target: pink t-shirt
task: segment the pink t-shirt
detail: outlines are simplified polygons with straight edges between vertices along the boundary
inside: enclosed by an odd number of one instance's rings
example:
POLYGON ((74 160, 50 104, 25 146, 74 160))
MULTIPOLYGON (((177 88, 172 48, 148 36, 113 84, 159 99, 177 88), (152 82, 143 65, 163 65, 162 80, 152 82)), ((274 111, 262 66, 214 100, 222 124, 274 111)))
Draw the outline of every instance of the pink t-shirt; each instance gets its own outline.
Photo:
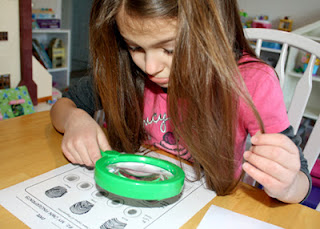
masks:
MULTIPOLYGON (((283 96, 278 79, 273 69, 265 64, 257 63, 248 63, 239 66, 240 71, 248 90, 259 113, 264 123, 265 127, 266 133, 277 133, 282 131, 289 127, 289 122, 287 117, 286 108, 283 100, 283 96)), ((187 149, 177 145, 168 121, 169 119, 167 111, 167 95, 159 86, 148 80, 147 81, 145 91, 144 124, 145 129, 148 135, 148 139, 144 144, 153 145, 170 153, 177 155, 178 151, 178 147, 180 147, 180 156, 186 160, 190 160, 191 156, 187 149)), ((241 170, 242 157, 245 149, 245 142, 248 132, 252 137, 259 129, 258 123, 252 111, 244 102, 240 100, 238 110, 238 115, 236 132, 235 159, 240 162, 236 173, 238 174, 241 170)), ((243 62, 250 61, 255 59, 247 55, 241 58, 239 62, 243 62)))

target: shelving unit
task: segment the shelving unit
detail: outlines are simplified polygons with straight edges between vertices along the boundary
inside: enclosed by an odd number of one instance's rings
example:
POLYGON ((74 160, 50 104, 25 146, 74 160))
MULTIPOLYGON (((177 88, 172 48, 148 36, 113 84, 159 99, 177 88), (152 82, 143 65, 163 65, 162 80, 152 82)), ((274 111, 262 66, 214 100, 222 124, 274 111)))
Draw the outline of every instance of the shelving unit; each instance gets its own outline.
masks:
POLYGON ((71 48, 70 30, 64 29, 36 29, 32 31, 32 37, 36 39, 46 47, 48 47, 48 46, 50 42, 53 38, 58 38, 62 40, 64 44, 65 48, 66 62, 66 67, 48 69, 48 72, 52 75, 52 79, 55 84, 56 84, 55 87, 62 90, 68 87, 69 86, 70 72, 71 54, 70 56, 71 50, 70 52, 71 48))
MULTIPOLYGON (((297 65, 301 56, 301 52, 294 48, 290 48, 288 55, 286 70, 285 69, 286 76, 286 80, 284 84, 283 93, 284 91, 284 97, 287 108, 289 107, 294 91, 294 89, 302 74, 294 71, 294 69, 297 65)), ((317 119, 320 113, 320 72, 319 69, 314 77, 313 75, 312 89, 311 93, 304 115, 307 119, 308 118, 315 120, 317 119)), ((318 42, 320 42, 320 21, 315 22, 292 32, 305 36, 318 42)))
POLYGON ((65 67, 59 68, 48 69, 48 71, 52 76, 52 80, 55 84, 54 86, 59 89, 63 90, 69 86, 71 67, 71 29, 71 17, 72 1, 56 0, 32 0, 33 7, 34 9, 49 8, 53 9, 55 13, 57 19, 60 19, 60 29, 34 29, 32 32, 32 37, 36 39, 47 48, 50 42, 53 38, 58 38, 62 40, 64 44, 65 48, 66 62, 65 67))

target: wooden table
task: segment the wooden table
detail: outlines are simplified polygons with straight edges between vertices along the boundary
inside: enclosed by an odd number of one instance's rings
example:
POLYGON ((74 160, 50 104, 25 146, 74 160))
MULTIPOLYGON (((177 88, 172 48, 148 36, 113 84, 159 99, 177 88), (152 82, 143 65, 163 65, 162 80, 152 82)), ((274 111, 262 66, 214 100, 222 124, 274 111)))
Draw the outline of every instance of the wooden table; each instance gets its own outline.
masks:
MULTIPOLYGON (((0 170, 0 190, 52 170, 68 163, 62 153, 60 148, 62 135, 55 131, 50 122, 49 112, 47 111, 0 121, 0 161, 1 165, 0 170)), ((209 207, 213 204, 281 227, 288 228, 319 228, 320 222, 320 213, 310 208, 297 204, 284 204, 267 196, 263 191, 247 185, 241 184, 237 189, 234 194, 222 197, 216 197, 211 201, 181 228, 196 228, 209 207)), ((0 205, 0 228, 25 228, 28 227, 0 205)))

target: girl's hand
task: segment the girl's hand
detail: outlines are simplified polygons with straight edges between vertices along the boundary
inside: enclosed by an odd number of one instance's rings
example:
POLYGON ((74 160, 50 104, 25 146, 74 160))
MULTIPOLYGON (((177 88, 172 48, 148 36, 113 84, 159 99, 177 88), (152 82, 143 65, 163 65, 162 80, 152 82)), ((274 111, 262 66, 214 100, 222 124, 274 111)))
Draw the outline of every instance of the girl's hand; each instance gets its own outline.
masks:
POLYGON ((300 166, 299 151, 295 144, 286 136, 282 134, 257 134, 252 137, 251 141, 253 145, 250 149, 244 153, 244 158, 247 162, 243 163, 243 168, 249 175, 263 186, 266 193, 270 196, 278 199, 284 202, 298 203, 306 196, 309 184, 307 176, 300 171, 300 166))
POLYGON ((69 161, 76 164, 82 164, 88 166, 94 166, 97 160, 101 157, 100 150, 110 150, 111 148, 109 144, 103 131, 94 119, 84 111, 79 109, 76 109, 67 121, 65 127, 65 131, 64 136, 62 142, 62 148, 63 152, 69 161))

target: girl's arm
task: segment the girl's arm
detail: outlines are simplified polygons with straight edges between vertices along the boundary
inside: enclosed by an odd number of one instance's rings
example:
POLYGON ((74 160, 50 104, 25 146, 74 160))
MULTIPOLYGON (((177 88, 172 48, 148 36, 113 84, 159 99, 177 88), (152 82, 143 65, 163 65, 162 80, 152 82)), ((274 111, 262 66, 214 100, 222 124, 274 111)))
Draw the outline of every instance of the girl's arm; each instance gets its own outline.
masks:
POLYGON ((69 119, 77 113, 81 113, 81 110, 76 107, 75 103, 71 100, 67 98, 61 98, 55 103, 50 111, 51 120, 53 125, 60 133, 64 133, 65 131, 65 126, 69 119))
POLYGON ((92 117, 96 109, 98 109, 93 91, 92 81, 92 77, 82 77, 77 84, 69 88, 68 92, 64 93, 62 98, 57 101, 52 108, 50 113, 53 126, 60 132, 65 134, 62 141, 62 150, 65 155, 72 163, 83 164, 87 166, 93 166, 97 160, 101 157, 100 150, 110 150, 111 148, 102 129, 92 117))
POLYGON ((255 133, 260 129, 252 112, 248 112, 245 107, 241 111, 240 117, 243 117, 243 126, 251 135, 255 135, 252 139, 253 146, 250 150, 245 152, 244 157, 247 161, 243 166, 244 170, 257 181, 264 186, 265 191, 271 196, 285 202, 296 203, 300 202, 307 196, 310 189, 310 175, 307 168, 307 164, 302 155, 300 160, 299 150, 295 143, 299 145, 293 135, 288 118, 282 91, 277 77, 273 68, 266 64, 249 61, 256 59, 249 57, 243 60, 249 62, 239 67, 247 87, 249 93, 263 121, 266 133, 271 133, 258 135, 255 133), (280 130, 284 132, 279 134, 280 130))
POLYGON ((62 151, 70 162, 77 164, 83 164, 87 166, 94 166, 95 162, 101 157, 100 150, 110 150, 111 148, 102 129, 92 117, 85 111, 76 107, 73 101, 67 98, 62 98, 55 103, 50 112, 53 126, 60 132, 64 134, 62 142, 62 151))

